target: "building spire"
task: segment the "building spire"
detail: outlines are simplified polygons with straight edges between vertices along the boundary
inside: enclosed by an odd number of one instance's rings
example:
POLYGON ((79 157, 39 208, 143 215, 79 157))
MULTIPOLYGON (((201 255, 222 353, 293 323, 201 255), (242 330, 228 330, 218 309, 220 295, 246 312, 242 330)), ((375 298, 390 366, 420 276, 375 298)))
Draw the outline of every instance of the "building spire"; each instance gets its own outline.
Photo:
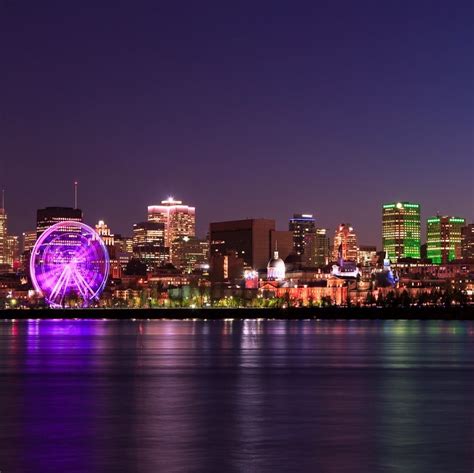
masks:
POLYGON ((5 189, 2 189, 2 207, 0 208, 5 209, 5 189))
POLYGON ((78 203, 78 182, 76 181, 74 181, 74 208, 77 209, 78 203))

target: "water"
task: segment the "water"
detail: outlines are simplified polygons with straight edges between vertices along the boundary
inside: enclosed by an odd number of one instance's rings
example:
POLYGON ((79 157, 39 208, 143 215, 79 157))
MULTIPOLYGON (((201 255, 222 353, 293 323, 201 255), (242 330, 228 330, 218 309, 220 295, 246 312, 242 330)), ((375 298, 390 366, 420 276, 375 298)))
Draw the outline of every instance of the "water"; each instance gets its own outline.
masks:
POLYGON ((474 406, 474 323, 427 321, 94 321, 44 320, 40 321, 0 321, 0 469, 3 473, 82 472, 207 472, 473 472, 474 406))

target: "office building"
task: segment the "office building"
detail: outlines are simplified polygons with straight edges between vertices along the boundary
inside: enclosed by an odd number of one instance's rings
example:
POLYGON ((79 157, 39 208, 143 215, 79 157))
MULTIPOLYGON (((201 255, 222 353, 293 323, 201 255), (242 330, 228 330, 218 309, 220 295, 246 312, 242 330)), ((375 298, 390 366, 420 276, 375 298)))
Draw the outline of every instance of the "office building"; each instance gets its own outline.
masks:
POLYGON ((329 264, 330 256, 330 241, 326 228, 316 228, 314 233, 308 233, 305 237, 305 251, 302 257, 303 266, 307 268, 312 268, 325 266, 329 264))
POLYGON ((314 245, 313 256, 314 266, 317 267, 325 266, 329 264, 330 254, 330 240, 327 229, 323 228, 316 228, 315 232, 314 245))
POLYGON ((463 259, 467 260, 474 261, 474 224, 472 223, 465 226, 461 229, 461 254, 463 259))
POLYGON ((421 231, 420 216, 420 204, 409 202, 395 202, 383 205, 382 224, 382 242, 383 250, 387 252, 390 260, 394 262, 401 258, 420 258, 421 231))
POLYGON ((368 245, 360 245, 358 255, 358 262, 363 266, 375 266, 377 262, 378 257, 377 256, 377 251, 376 246, 368 245))
POLYGON ((83 217, 82 210, 76 208, 68 207, 48 207, 37 210, 37 239, 48 228, 54 224, 64 221, 73 221, 82 222, 83 217))
POLYGON ((99 220, 95 227, 96 232, 100 235, 104 243, 107 247, 114 247, 114 235, 111 231, 107 224, 102 220, 99 220))
POLYGON ((4 264, 6 264, 12 268, 17 267, 19 260, 19 240, 18 236, 14 235, 7 235, 6 239, 5 258, 4 264))
POLYGON ((181 237, 195 237, 195 207, 184 205, 182 201, 174 200, 171 196, 169 198, 161 202, 161 205, 152 205, 148 206, 148 221, 163 223, 165 234, 165 246, 169 248, 171 261, 173 261, 173 251, 174 243, 179 241, 181 237))
POLYGON ((315 233, 315 220, 312 214, 294 214, 289 223, 289 230, 293 235, 293 244, 294 252, 298 255, 303 255, 305 252, 305 246, 307 241, 306 236, 315 233))
POLYGON ((36 230, 30 230, 32 231, 27 231, 22 233, 22 240, 21 251, 22 253, 26 252, 31 251, 35 244, 37 239, 37 234, 36 230))
POLYGON ((240 283, 244 276, 245 261, 236 254, 238 252, 230 251, 226 254, 216 254, 210 258, 210 266, 209 273, 210 281, 214 283, 226 282, 233 283, 240 283))
MULTIPOLYGON (((121 274, 125 271, 128 263, 133 257, 133 237, 126 237, 119 234, 114 234, 114 245, 110 252, 113 254, 120 268, 119 272, 117 273, 121 274)), ((115 277, 115 275, 112 276, 115 277)))
POLYGON ((147 265, 147 270, 152 271, 169 259, 169 250, 165 245, 165 227, 164 223, 149 221, 134 224, 133 229, 133 256, 147 265))
POLYGON ((114 237, 114 246, 121 252, 133 254, 133 237, 128 236, 124 236, 120 234, 115 234, 114 237))
POLYGON ((348 223, 341 223, 335 232, 333 250, 332 261, 338 261, 339 249, 341 247, 342 256, 342 260, 349 261, 358 262, 358 252, 357 237, 353 227, 348 223))
POLYGON ((190 273, 194 271, 208 271, 209 267, 209 244, 208 240, 201 240, 195 237, 189 237, 185 236, 178 239, 174 245, 174 258, 173 263, 176 267, 181 269, 185 272, 190 273))
POLYGON ((465 225, 465 218, 449 216, 438 216, 427 219, 427 257, 432 263, 439 264, 444 264, 456 259, 461 259, 462 255, 461 248, 461 230, 465 225))
POLYGON ((246 220, 241 220, 210 223, 210 258, 219 255, 227 255, 230 253, 234 253, 243 260, 245 266, 254 269, 265 269, 273 251, 271 235, 275 229, 275 220, 271 219, 250 219, 246 220))

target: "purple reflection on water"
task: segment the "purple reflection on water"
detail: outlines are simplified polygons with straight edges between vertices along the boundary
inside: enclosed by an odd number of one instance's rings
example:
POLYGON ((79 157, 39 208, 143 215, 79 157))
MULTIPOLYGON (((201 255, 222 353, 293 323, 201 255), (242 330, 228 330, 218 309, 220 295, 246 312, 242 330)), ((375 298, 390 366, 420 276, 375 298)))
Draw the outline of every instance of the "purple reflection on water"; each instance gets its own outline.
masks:
POLYGON ((0 470, 5 471, 130 472, 314 471, 341 472, 364 471, 469 471, 473 461, 472 450, 474 423, 469 406, 474 393, 473 324, 469 322, 277 321, 147 321, 33 320, 0 322, 0 470))

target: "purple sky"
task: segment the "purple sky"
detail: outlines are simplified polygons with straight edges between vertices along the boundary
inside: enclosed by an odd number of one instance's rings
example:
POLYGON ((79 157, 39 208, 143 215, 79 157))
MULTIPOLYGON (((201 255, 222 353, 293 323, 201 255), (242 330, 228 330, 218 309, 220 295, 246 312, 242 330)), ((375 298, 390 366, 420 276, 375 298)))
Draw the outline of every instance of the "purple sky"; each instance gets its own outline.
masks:
POLYGON ((34 228, 36 208, 49 205, 72 205, 74 178, 80 182, 79 202, 88 224, 104 218, 115 232, 130 233, 132 224, 145 218, 147 204, 156 203, 171 194, 197 207, 198 233, 204 235, 210 221, 248 217, 275 217, 283 230, 293 212, 314 212, 319 225, 334 229, 339 222, 350 221, 360 236, 360 244, 380 244, 381 202, 396 200, 420 201, 423 219, 439 211, 474 219, 473 176, 474 53, 472 1, 326 2, 255 2, 66 1, 0 0, 0 41, 2 45, 0 84, 0 186, 5 188, 11 231, 15 233, 34 228))

